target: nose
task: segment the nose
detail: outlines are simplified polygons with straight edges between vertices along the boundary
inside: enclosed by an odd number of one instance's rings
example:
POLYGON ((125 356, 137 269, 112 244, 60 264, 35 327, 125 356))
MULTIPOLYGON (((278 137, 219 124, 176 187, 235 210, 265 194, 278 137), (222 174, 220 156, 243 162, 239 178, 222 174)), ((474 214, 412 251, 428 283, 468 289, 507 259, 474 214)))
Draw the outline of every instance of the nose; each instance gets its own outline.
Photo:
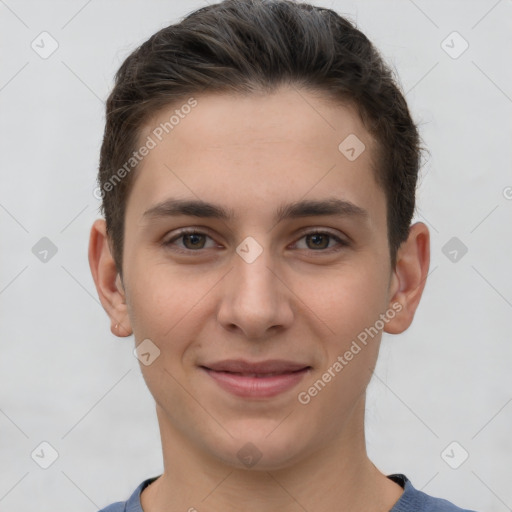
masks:
POLYGON ((255 340, 264 339, 292 325, 294 315, 292 306, 293 294, 283 275, 280 275, 279 266, 273 259, 269 251, 264 250, 254 261, 247 260, 235 253, 233 260, 233 267, 223 280, 222 297, 217 316, 219 323, 227 330, 231 332, 240 331, 246 339, 255 340))

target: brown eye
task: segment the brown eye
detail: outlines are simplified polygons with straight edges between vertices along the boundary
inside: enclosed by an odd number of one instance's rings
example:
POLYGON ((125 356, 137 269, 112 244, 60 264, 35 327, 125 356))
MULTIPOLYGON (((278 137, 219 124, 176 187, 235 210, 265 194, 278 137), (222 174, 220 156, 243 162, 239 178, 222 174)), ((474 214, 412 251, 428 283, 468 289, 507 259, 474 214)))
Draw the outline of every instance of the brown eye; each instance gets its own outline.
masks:
MULTIPOLYGON (((207 249, 206 244, 208 239, 212 240, 211 237, 206 234, 196 230, 182 230, 173 237, 163 243, 164 247, 168 247, 177 252, 188 253, 197 252, 203 249, 207 249)), ((214 244, 209 246, 212 247, 216 245, 214 244)))
POLYGON ((349 245, 349 243, 330 232, 316 231, 304 234, 300 240, 305 240, 305 247, 298 247, 302 249, 329 253, 330 252, 340 250, 340 249, 349 245), (334 241, 334 244, 330 243, 334 241))
POLYGON ((184 245, 187 249, 202 249, 204 246, 204 235, 199 233, 194 233, 190 234, 185 234, 180 237, 183 239, 184 245))
POLYGON ((312 246, 311 248, 316 249, 323 249, 328 248, 330 235, 328 235, 324 233, 314 233, 316 234, 312 234, 306 235, 306 240, 310 242, 311 242, 312 246))

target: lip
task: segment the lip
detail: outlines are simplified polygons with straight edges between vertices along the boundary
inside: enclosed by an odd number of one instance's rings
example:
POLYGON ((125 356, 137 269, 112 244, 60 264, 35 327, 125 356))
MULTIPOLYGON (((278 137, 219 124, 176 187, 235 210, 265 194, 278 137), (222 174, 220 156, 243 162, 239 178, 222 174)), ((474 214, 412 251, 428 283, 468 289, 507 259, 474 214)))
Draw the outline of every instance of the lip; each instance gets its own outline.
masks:
POLYGON ((239 397, 252 398, 269 398, 282 393, 296 386, 311 369, 310 365, 284 360, 269 360, 258 362, 250 362, 243 360, 225 360, 200 366, 221 388, 239 397))

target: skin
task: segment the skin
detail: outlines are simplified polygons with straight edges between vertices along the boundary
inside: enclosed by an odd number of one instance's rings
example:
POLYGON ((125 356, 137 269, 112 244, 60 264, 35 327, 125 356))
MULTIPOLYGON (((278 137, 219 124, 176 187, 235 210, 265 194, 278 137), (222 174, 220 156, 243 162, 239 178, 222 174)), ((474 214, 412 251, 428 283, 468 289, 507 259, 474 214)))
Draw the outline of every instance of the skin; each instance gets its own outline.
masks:
MULTIPOLYGON (((141 370, 155 401, 162 441, 164 474, 141 493, 144 512, 199 511, 259 511, 389 511, 404 490, 379 471, 367 457, 364 434, 365 392, 377 360, 381 331, 306 405, 299 403, 297 395, 318 380, 365 328, 372 326, 396 302, 402 310, 384 325, 387 333, 400 333, 409 328, 423 291, 429 267, 429 231, 423 222, 411 226, 409 237, 399 249, 396 267, 391 269, 386 226, 386 199, 372 172, 375 143, 351 106, 333 103, 307 91, 285 86, 273 94, 236 96, 225 94, 197 95, 198 105, 143 159, 127 203, 122 279, 117 273, 102 218, 96 220, 90 232, 89 260, 98 295, 111 320, 112 332, 119 337, 134 335, 136 344, 148 338, 160 349, 160 356, 141 370), (239 398, 225 391, 197 365, 231 358, 252 360, 287 359, 313 367, 295 388, 267 399, 239 398), (349 201, 367 211, 367 216, 310 216, 274 222, 274 211, 281 205, 305 199, 320 200, 333 197, 349 201), (234 219, 226 220, 188 216, 149 218, 143 212, 169 197, 205 200, 233 210, 234 219), (352 162, 337 147, 349 134, 356 134, 367 148, 352 162), (235 251, 247 236, 253 237, 264 251, 250 264, 235 251), (245 466, 236 453, 250 441, 262 456, 253 467, 245 466), (193 227, 207 235, 196 239, 178 238, 170 245, 164 245, 184 227, 193 227), (349 245, 340 245, 333 237, 305 237, 320 231, 338 236, 349 245)), ((141 131, 141 141, 172 114, 176 104, 159 112, 141 131)))

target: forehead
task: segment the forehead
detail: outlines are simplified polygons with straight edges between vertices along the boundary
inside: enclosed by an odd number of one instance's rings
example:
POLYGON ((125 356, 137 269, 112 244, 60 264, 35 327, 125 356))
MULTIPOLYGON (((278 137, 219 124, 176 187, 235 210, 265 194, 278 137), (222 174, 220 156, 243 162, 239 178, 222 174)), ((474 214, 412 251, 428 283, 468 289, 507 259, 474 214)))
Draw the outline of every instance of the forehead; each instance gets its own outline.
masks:
POLYGON ((291 202, 304 197, 311 199, 334 195, 360 205, 385 212, 385 200, 383 192, 375 181, 374 168, 375 141, 366 130, 353 106, 331 101, 310 92, 292 87, 284 87, 271 94, 234 95, 229 93, 197 95, 161 109, 141 129, 139 140, 140 144, 151 139, 153 147, 139 164, 128 203, 139 211, 164 200, 169 196, 228 203, 233 211, 242 210, 248 213, 264 213, 263 204, 291 202))

